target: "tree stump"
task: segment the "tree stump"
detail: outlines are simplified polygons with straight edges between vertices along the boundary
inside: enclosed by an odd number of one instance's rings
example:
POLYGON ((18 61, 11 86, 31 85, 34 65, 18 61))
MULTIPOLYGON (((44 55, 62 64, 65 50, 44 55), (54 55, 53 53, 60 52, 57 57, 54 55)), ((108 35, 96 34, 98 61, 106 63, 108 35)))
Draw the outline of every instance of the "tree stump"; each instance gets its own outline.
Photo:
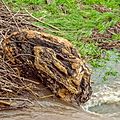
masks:
POLYGON ((86 65, 85 61, 81 58, 79 54, 70 42, 65 39, 51 35, 46 33, 29 30, 23 30, 20 32, 15 32, 13 33, 8 37, 4 39, 2 44, 5 57, 5 58, 9 63, 11 67, 16 68, 18 69, 19 73, 22 77, 29 78, 36 78, 38 79, 46 86, 57 96, 61 98, 66 101, 76 101, 78 104, 86 102, 90 97, 92 92, 91 88, 90 79, 91 74, 89 69, 86 65))

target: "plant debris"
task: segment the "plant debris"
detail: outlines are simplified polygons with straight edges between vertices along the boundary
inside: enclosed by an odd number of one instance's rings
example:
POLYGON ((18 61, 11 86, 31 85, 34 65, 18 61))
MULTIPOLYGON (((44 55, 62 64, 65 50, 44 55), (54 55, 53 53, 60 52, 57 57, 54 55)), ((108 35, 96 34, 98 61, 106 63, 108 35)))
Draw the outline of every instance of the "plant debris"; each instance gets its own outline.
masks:
POLYGON ((20 32, 15 32, 8 37, 4 39, 3 44, 3 50, 5 54, 5 60, 7 60, 12 68, 17 69, 21 76, 25 78, 30 79, 28 78, 38 79, 54 93, 59 97, 66 101, 72 101, 76 100, 78 103, 82 103, 86 102, 89 98, 91 94, 90 77, 91 74, 90 71, 86 65, 85 61, 81 58, 75 49, 76 48, 73 48, 72 44, 65 39, 48 34, 41 32, 34 31, 30 30, 24 30, 20 32))
POLYGON ((94 3, 93 8, 99 12, 103 13, 106 12, 111 12, 113 11, 109 8, 106 8, 105 6, 98 4, 100 5, 95 4, 94 3))
POLYGON ((45 89, 49 88, 55 95, 61 98, 66 101, 74 101, 78 103, 78 104, 86 102, 90 97, 92 92, 91 88, 90 79, 91 73, 84 60, 80 56, 76 50, 71 43, 64 39, 51 35, 41 32, 43 29, 32 24, 31 21, 36 21, 33 17, 27 14, 16 13, 12 13, 6 6, 0 3, 0 61, 0 94, 1 100, 0 110, 24 108, 22 107, 28 105, 28 101, 25 99, 32 100, 41 99, 53 96, 53 94, 46 95, 41 97, 41 89, 40 84, 42 83, 46 86, 45 89), (17 103, 15 104, 11 104, 11 101, 17 103), (21 101, 18 99, 22 99, 22 103, 18 101, 21 101), (16 98, 14 100, 11 98, 16 98))
POLYGON ((109 50, 114 49, 118 49, 116 50, 120 51, 120 41, 107 41, 109 42, 105 41, 100 43, 97 45, 103 49, 109 50))
POLYGON ((119 34, 120 34, 120 23, 117 23, 117 24, 112 27, 111 27, 104 32, 103 34, 99 33, 99 31, 95 29, 93 31, 92 35, 92 39, 96 42, 100 42, 104 41, 108 39, 111 39, 112 37, 112 35, 119 34))
POLYGON ((8 11, 6 7, 1 2, 0 5, 0 38, 2 38, 4 36, 10 35, 11 33, 19 30, 20 29, 30 29, 40 31, 44 30, 44 28, 36 26, 37 25, 32 24, 32 22, 36 21, 31 16, 27 14, 22 14, 22 13, 18 11, 17 13, 14 13, 10 11, 8 11), (14 16, 14 20, 13 18, 14 16), (16 24, 15 22, 16 20, 16 24))
POLYGON ((43 86, 38 80, 34 80, 30 78, 28 79, 20 76, 19 70, 18 72, 17 69, 12 68, 8 62, 4 59, 4 55, 2 47, 2 43, 4 38, 8 36, 12 33, 19 30, 18 27, 21 29, 30 29, 40 31, 41 31, 45 28, 38 27, 31 23, 35 21, 30 15, 21 13, 20 12, 14 13, 9 10, 8 10, 4 4, 0 2, 0 100, 2 101, 0 105, 0 110, 7 110, 24 108, 24 106, 28 106, 33 103, 29 101, 31 101, 45 98, 49 96, 49 98, 51 94, 47 89, 47 87, 43 86), (3 102, 8 103, 10 103, 9 107, 6 103, 3 107, 3 102), (15 19, 17 26, 16 25, 14 21, 15 19), (14 20, 11 18, 14 16, 14 20), (12 101, 15 104, 11 104, 12 101), (45 91, 43 94, 43 90, 45 91), (22 102, 22 103, 20 102, 21 100, 22 102), (11 14, 9 13, 11 12, 11 14), (25 98, 27 99, 24 99, 25 98), (25 105, 22 105, 23 104, 25 105))
POLYGON ((110 49, 114 49, 114 48, 119 50, 120 48, 120 40, 108 41, 107 42, 108 38, 110 40, 111 39, 113 35, 120 34, 120 23, 118 23, 112 27, 110 27, 110 28, 105 31, 107 32, 102 33, 104 34, 99 33, 99 31, 95 29, 95 31, 94 29, 91 37, 93 41, 97 43, 96 45, 97 45, 103 49, 110 50, 110 49))

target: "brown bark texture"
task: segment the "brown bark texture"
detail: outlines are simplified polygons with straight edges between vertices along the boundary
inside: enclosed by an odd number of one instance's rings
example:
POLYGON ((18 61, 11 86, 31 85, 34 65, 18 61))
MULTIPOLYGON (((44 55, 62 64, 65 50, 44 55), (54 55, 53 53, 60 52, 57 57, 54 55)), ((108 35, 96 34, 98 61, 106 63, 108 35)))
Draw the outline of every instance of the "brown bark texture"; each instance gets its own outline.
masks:
POLYGON ((80 56, 79 54, 73 46, 68 40, 55 36, 46 33, 34 31, 32 30, 22 30, 19 32, 14 32, 8 37, 4 38, 3 43, 2 41, 3 51, 5 58, 5 59, 14 70, 15 68, 18 73, 19 71, 20 76, 29 79, 36 79, 36 78, 52 91, 55 95, 66 101, 76 101, 78 104, 86 102, 90 97, 92 92, 91 88, 90 79, 91 73, 85 62, 80 56))

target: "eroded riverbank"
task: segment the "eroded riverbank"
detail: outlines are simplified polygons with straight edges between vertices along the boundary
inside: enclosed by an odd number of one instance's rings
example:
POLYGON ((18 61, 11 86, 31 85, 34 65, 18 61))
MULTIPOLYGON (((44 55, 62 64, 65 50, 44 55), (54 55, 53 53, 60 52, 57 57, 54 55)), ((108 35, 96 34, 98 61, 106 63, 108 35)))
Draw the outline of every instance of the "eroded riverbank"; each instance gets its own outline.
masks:
MULTIPOLYGON (((92 77, 94 81, 93 88, 93 94, 91 98, 84 106, 80 107, 76 106, 72 106, 71 104, 67 104, 64 102, 60 100, 52 98, 47 98, 40 101, 35 102, 34 107, 32 104, 31 107, 22 109, 23 110, 18 110, 4 111, 0 112, 0 119, 5 120, 22 120, 20 119, 29 120, 37 120, 41 119, 50 120, 64 120, 62 119, 69 120, 84 120, 88 119, 93 120, 107 120, 105 119, 112 120, 119 120, 120 116, 120 80, 119 76, 120 66, 120 61, 116 61, 117 55, 114 54, 114 51, 111 55, 111 59, 106 63, 106 67, 93 69, 95 70, 94 71, 92 77), (118 75, 109 77, 108 80, 104 81, 103 80, 104 75, 103 75, 107 69, 107 68, 111 67, 118 72, 118 75), (101 74, 103 70, 104 72, 103 74, 101 74)), ((49 91, 45 92, 44 90, 44 93, 46 93, 49 91)))

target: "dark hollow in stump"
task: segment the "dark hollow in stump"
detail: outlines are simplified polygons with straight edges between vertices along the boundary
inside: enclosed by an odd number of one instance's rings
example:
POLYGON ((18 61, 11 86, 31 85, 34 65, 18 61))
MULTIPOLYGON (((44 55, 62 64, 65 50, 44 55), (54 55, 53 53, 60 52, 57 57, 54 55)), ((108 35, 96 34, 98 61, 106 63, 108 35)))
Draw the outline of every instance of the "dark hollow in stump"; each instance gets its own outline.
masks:
POLYGON ((66 101, 76 101, 78 104, 86 102, 90 97, 92 92, 90 82, 90 78, 91 74, 90 71, 86 65, 85 61, 81 58, 79 54, 69 41, 65 39, 48 34, 40 32, 29 30, 23 30, 20 32, 15 32, 13 33, 8 37, 4 39, 2 44, 5 57, 5 59, 10 64, 12 68, 17 68, 21 76, 27 78, 36 78, 38 79, 46 86, 57 96, 61 98, 66 101))

